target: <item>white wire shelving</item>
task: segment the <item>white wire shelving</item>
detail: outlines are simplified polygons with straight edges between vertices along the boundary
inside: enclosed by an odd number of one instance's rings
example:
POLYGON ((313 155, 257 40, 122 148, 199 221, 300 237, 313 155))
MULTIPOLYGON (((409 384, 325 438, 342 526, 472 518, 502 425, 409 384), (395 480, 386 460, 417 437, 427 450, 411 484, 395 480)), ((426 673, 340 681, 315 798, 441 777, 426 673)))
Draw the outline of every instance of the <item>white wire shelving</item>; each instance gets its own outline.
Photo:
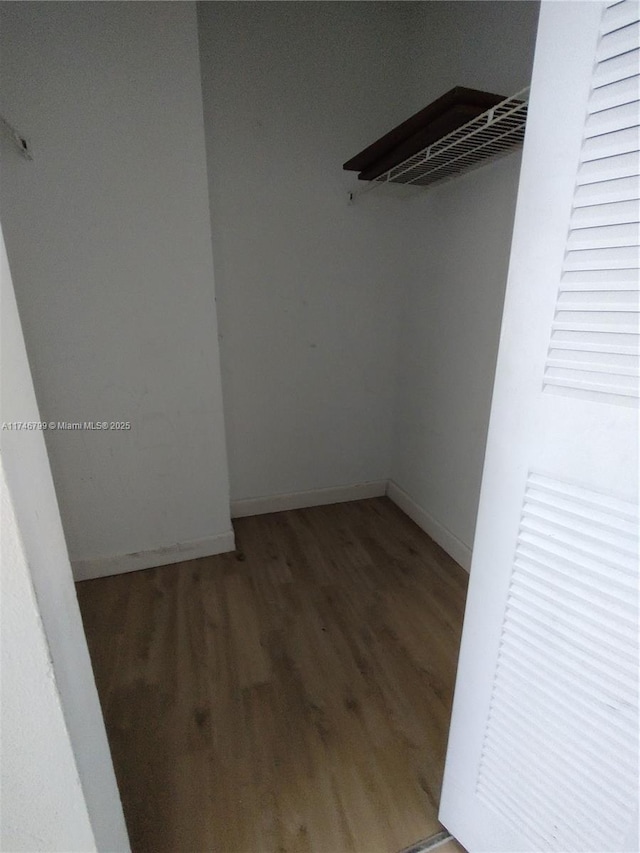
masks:
POLYGON ((505 99, 478 116, 372 180, 368 185, 349 194, 351 200, 363 193, 389 183, 424 187, 449 180, 463 173, 484 165, 487 161, 509 153, 522 145, 525 133, 529 87, 505 99))

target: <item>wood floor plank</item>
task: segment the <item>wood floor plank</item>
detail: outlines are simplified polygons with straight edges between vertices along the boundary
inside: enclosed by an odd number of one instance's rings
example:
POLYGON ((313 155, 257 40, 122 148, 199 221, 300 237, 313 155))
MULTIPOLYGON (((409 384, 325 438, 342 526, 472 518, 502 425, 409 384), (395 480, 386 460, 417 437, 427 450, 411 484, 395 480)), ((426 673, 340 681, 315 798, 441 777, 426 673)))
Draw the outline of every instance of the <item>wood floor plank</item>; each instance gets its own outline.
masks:
POLYGON ((78 594, 133 849, 137 853, 393 853, 438 831, 437 812, 467 581, 465 572, 385 497, 236 520, 236 553, 80 583, 78 594))

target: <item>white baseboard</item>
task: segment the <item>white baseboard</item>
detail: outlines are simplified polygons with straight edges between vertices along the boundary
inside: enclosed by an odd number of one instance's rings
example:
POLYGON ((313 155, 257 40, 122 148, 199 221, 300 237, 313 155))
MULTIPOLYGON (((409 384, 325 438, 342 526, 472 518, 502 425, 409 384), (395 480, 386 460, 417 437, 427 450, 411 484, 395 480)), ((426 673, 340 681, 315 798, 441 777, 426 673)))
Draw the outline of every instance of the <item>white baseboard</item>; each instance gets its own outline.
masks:
POLYGON ((448 529, 421 507, 394 481, 389 480, 386 495, 425 532, 468 572, 470 571, 472 551, 470 547, 463 542, 448 529))
MULTIPOLYGON (((471 549, 444 526, 423 509, 394 481, 379 480, 359 484, 239 500, 231 502, 231 517, 235 518, 364 499, 386 495, 464 568, 469 571, 471 563, 471 549)), ((80 581, 155 567, 233 551, 235 546, 233 529, 221 534, 150 550, 127 554, 72 561, 74 580, 80 581)))
POLYGON ((387 485, 386 479, 358 484, 268 496, 231 501, 231 518, 237 518, 276 512, 357 500, 386 495, 387 485))
POLYGON ((74 580, 79 581, 145 569, 214 555, 235 550, 235 541, 233 529, 223 533, 197 540, 179 543, 156 549, 127 554, 72 561, 74 580))

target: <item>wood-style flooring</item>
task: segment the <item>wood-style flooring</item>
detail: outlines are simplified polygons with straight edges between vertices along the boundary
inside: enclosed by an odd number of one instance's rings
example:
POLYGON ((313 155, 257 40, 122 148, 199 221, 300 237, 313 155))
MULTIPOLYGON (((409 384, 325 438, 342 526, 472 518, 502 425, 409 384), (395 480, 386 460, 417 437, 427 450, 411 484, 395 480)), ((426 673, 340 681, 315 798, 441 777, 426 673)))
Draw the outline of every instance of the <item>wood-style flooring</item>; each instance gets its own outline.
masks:
POLYGON ((133 851, 155 853, 393 853, 440 830, 437 813, 467 580, 466 573, 385 497, 235 520, 237 552, 79 583, 78 595, 133 851))

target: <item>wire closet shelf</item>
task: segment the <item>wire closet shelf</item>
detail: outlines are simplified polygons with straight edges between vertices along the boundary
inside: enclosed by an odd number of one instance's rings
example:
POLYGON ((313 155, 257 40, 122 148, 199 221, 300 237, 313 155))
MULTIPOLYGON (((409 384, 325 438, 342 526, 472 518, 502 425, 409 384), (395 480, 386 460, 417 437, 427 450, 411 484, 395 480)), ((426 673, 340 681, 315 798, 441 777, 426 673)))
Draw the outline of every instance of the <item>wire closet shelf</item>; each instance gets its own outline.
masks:
POLYGON ((526 124, 529 87, 504 100, 409 158, 378 176, 366 187, 351 194, 353 196, 376 188, 386 183, 404 184, 424 187, 451 179, 462 173, 484 165, 486 161, 509 153, 523 143, 526 124))

